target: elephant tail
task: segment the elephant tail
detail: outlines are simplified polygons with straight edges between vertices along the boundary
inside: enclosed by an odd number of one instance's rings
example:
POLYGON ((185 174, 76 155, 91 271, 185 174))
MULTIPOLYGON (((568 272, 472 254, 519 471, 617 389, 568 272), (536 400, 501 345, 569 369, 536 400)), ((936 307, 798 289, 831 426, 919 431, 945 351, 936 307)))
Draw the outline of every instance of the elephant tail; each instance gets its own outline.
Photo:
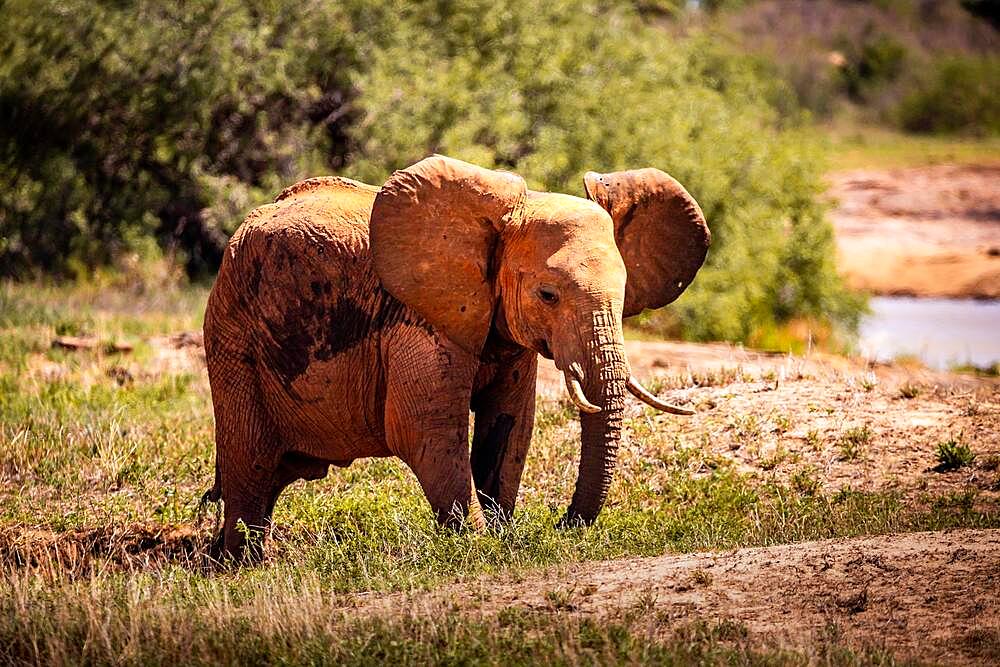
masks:
POLYGON ((199 504, 199 508, 203 508, 208 502, 217 503, 221 498, 221 480, 218 460, 216 460, 214 482, 212 487, 202 495, 199 504))

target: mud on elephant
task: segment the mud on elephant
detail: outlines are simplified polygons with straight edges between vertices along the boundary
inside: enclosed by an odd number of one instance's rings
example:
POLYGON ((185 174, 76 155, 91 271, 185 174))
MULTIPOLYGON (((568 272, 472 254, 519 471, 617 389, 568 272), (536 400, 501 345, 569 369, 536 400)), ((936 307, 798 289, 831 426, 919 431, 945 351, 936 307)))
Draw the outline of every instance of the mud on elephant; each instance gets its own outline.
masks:
POLYGON ((292 481, 324 477, 330 465, 345 466, 359 457, 398 456, 413 470, 439 522, 482 524, 484 505, 502 516, 512 515, 532 433, 538 353, 554 360, 580 413, 582 449, 577 485, 564 522, 590 524, 599 514, 613 476, 627 392, 660 409, 684 415, 690 412, 661 402, 632 377, 623 347, 622 318, 672 302, 688 285, 706 257, 710 234, 698 205, 677 181, 655 168, 585 176, 586 198, 530 191, 518 176, 434 155, 396 173, 380 188, 335 177, 311 179, 284 190, 274 203, 253 210, 231 240, 206 310, 205 345, 216 420, 216 480, 206 499, 224 501, 224 523, 218 546, 226 556, 261 558, 261 540, 247 540, 247 532, 266 528, 279 493, 292 481), (469 409, 475 414, 471 454, 468 446, 469 409))

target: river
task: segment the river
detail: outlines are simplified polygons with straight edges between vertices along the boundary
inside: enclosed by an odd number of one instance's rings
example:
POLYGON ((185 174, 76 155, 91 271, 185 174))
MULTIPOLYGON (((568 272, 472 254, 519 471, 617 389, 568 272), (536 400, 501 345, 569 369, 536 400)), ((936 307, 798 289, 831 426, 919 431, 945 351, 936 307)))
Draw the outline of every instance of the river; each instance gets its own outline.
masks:
POLYGON ((915 356, 931 368, 946 369, 959 364, 973 364, 980 367, 987 367, 1000 361, 1000 301, 984 301, 956 299, 895 297, 874 297, 869 301, 873 312, 863 320, 860 329, 860 350, 865 357, 886 361, 901 356, 915 356))

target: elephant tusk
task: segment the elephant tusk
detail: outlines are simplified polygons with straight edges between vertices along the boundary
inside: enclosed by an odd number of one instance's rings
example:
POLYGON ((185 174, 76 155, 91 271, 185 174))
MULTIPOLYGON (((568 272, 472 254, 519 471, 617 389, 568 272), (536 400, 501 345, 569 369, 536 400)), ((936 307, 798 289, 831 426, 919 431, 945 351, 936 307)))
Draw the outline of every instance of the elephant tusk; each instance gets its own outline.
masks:
POLYGON ((564 376, 567 390, 573 402, 582 412, 591 413, 591 414, 600 412, 601 408, 589 402, 586 397, 583 391, 579 381, 568 372, 564 372, 564 376))
POLYGON ((627 386, 629 390, 636 398, 653 407, 664 412, 681 415, 693 415, 696 411, 686 408, 684 408, 663 402, 650 392, 638 382, 634 376, 630 375, 628 381, 627 386))

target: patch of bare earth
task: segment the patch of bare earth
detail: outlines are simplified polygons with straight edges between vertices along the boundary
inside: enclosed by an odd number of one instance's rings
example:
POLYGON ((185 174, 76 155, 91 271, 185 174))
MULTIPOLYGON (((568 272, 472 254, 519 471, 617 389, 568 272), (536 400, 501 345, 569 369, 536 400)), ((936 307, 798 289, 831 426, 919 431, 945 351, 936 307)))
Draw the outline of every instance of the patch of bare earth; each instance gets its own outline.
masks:
MULTIPOLYGON (((866 491, 896 489, 906 493, 978 491, 979 502, 996 502, 1000 497, 1000 385, 998 379, 931 371, 919 366, 869 365, 863 361, 822 354, 800 357, 761 353, 726 344, 627 341, 625 349, 634 373, 649 386, 661 386, 660 397, 697 409, 695 416, 679 417, 646 411, 635 401, 630 409, 634 417, 642 415, 656 431, 696 444, 707 457, 734 462, 739 471, 784 482, 808 469, 823 489, 866 491), (951 440, 966 443, 977 456, 972 465, 945 472, 936 472, 938 444, 951 440)), ((539 369, 539 390, 543 397, 559 398, 564 392, 561 377, 551 362, 543 361, 539 369)), ((633 432, 629 447, 621 456, 657 456, 646 438, 633 432)))
POLYGON ((61 531, 15 526, 0 526, 0 566, 27 567, 63 578, 87 577, 97 572, 110 570, 143 571, 155 566, 178 564, 194 568, 208 568, 212 565, 209 556, 210 544, 207 538, 210 529, 204 526, 183 525, 168 527, 153 525, 138 525, 120 526, 110 523, 102 527, 61 531))
POLYGON ((851 286, 878 294, 944 297, 1000 298, 1000 166, 937 165, 893 170, 855 170, 830 174, 830 196, 836 205, 831 214, 837 237, 839 267, 851 286))
POLYGON ((488 579, 414 595, 396 595, 354 602, 363 610, 381 614, 405 608, 411 614, 435 614, 444 609, 488 616, 513 607, 611 619, 639 611, 640 622, 653 637, 668 638, 698 619, 728 620, 746 629, 746 640, 751 646, 792 648, 810 652, 820 643, 835 639, 850 646, 880 646, 897 656, 948 664, 995 664, 1000 658, 1000 530, 958 530, 823 541, 738 550, 726 553, 697 553, 574 565, 513 582, 488 579))

